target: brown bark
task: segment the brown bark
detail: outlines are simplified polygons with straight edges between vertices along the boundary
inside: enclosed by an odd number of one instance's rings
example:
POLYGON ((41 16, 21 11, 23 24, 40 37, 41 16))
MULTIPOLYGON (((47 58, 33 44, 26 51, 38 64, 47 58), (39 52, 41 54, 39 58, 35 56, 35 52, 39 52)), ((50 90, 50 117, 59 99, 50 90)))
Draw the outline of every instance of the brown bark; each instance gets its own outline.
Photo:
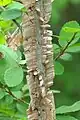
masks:
POLYGON ((23 35, 25 40, 24 43, 25 57, 26 55, 28 70, 28 74, 27 79, 29 87, 30 95, 31 99, 30 106, 28 110, 28 119, 31 120, 55 120, 55 109, 53 95, 52 91, 49 90, 49 88, 53 83, 54 74, 53 60, 52 45, 51 41, 52 37, 52 32, 49 30, 47 29, 51 26, 47 24, 49 20, 51 12, 51 1, 45 0, 39 0, 36 2, 35 0, 31 0, 27 1, 26 0, 22 0, 22 1, 26 8, 28 8, 28 15, 25 15, 23 21, 23 35))
MULTIPOLYGON (((27 81, 29 86, 30 96, 31 100, 29 108, 27 112, 29 120, 56 120, 55 111, 55 107, 53 94, 51 90, 50 91, 50 86, 54 85, 53 84, 54 74, 53 57, 52 44, 51 42, 52 38, 52 31, 47 29, 51 28, 50 27, 50 25, 48 24, 51 14, 51 0, 21 0, 24 5, 27 9, 28 14, 25 14, 23 18, 23 26, 22 24, 23 31, 23 35, 24 43, 23 41, 24 51, 25 57, 27 61, 27 66, 28 70, 27 81)), ((14 44, 13 49, 15 46, 14 44)), ((11 44, 10 45, 11 47, 11 44)))

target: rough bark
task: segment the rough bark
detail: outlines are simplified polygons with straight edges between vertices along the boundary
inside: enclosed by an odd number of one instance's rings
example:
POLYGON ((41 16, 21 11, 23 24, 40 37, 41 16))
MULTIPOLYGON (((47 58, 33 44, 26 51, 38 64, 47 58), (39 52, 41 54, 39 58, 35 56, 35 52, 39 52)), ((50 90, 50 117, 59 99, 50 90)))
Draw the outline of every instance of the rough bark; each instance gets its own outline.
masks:
MULTIPOLYGON (((25 14, 23 18, 23 26, 22 24, 23 31, 23 35, 24 43, 23 41, 24 51, 25 57, 27 61, 27 66, 28 70, 27 81, 29 86, 30 96, 31 100, 29 108, 27 112, 28 118, 30 120, 56 120, 55 111, 55 107, 53 94, 51 90, 50 91, 50 86, 54 85, 53 84, 54 74, 53 57, 52 44, 51 42, 52 38, 52 31, 48 29, 50 29, 50 25, 48 24, 51 14, 51 0, 21 0, 24 5, 27 9, 28 14, 25 14)), ((14 44, 14 46, 12 45, 13 49, 15 46, 14 44)), ((10 46, 12 44, 11 42, 10 46)))
POLYGON ((30 94, 31 100, 29 108, 27 114, 28 112, 28 119, 31 120, 55 120, 55 110, 53 94, 51 90, 49 90, 49 87, 54 84, 53 83, 54 73, 53 60, 52 43, 51 44, 52 36, 52 31, 47 29, 51 27, 49 26, 51 25, 47 24, 50 18, 51 10, 51 1, 49 0, 36 0, 38 1, 32 0, 22 0, 23 3, 28 10, 28 15, 25 15, 23 21, 23 29, 24 45, 24 49, 27 62, 28 70, 27 82, 28 82, 30 94))

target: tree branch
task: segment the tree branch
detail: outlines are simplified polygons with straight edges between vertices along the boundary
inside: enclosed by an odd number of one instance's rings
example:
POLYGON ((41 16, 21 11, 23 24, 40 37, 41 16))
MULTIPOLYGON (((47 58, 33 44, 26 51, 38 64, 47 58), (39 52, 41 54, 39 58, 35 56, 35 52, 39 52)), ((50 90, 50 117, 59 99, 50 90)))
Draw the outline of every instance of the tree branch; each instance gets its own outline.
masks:
POLYGON ((62 56, 70 44, 74 39, 77 33, 78 32, 74 33, 73 37, 72 38, 68 43, 62 50, 54 60, 56 61, 56 60, 60 58, 61 54, 62 56))

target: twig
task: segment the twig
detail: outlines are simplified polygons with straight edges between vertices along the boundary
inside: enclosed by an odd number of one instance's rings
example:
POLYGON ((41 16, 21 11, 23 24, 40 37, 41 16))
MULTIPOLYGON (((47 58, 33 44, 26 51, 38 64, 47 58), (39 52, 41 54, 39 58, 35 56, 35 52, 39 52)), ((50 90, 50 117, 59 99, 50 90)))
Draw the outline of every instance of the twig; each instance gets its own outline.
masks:
POLYGON ((5 91, 14 98, 19 102, 23 102, 24 104, 29 105, 26 101, 23 100, 18 98, 11 92, 9 88, 8 87, 8 92, 6 89, 5 91))
POLYGON ((9 86, 3 85, 1 82, 0 84, 0 88, 5 90, 5 92, 6 92, 14 98, 19 102, 23 102, 24 104, 28 105, 30 104, 25 101, 16 97, 10 90, 8 87, 9 86))
POLYGON ((74 33, 73 37, 72 38, 62 50, 54 60, 56 61, 56 60, 60 58, 60 56, 64 54, 65 50, 67 49, 70 44, 74 39, 77 33, 78 32, 74 33))
POLYGON ((53 33, 52 37, 59 38, 59 36, 58 35, 54 35, 53 33))

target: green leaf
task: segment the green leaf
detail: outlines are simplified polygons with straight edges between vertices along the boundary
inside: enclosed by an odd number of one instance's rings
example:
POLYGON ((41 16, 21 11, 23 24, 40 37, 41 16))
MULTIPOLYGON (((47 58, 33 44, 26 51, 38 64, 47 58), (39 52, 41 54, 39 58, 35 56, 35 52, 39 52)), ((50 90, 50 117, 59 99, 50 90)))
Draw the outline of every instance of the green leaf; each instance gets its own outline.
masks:
POLYGON ((70 46, 78 42, 80 37, 80 32, 78 32, 75 36, 74 40, 71 42, 69 46, 70 46))
POLYGON ((14 51, 12 51, 14 50, 4 45, 0 45, 0 52, 1 50, 4 54, 5 52, 5 55, 9 57, 9 60, 11 58, 16 61, 19 59, 17 53, 14 51))
POLYGON ((61 114, 73 112, 80 111, 80 101, 77 101, 77 102, 70 106, 65 106, 65 105, 60 107, 56 109, 56 114, 61 114))
POLYGON ((11 0, 0 0, 0 6, 3 6, 7 5, 13 1, 11 0))
POLYGON ((28 85, 29 84, 25 84, 22 88, 23 93, 24 92, 29 90, 28 85))
POLYGON ((18 51, 17 49, 16 53, 18 57, 17 61, 18 59, 18 62, 21 61, 22 57, 22 54, 19 49, 18 51))
POLYGON ((51 91, 55 94, 60 93, 60 91, 58 90, 53 90, 51 91))
POLYGON ((24 5, 19 2, 16 2, 14 1, 5 8, 9 10, 12 9, 16 9, 20 10, 24 8, 24 5))
POLYGON ((60 49, 58 45, 57 44, 53 44, 54 53, 55 52, 57 52, 55 51, 60 52, 60 49))
POLYGON ((6 29, 10 27, 12 22, 10 21, 1 21, 0 19, 0 26, 2 29, 6 29))
POLYGON ((25 116, 24 118, 18 119, 16 120, 29 120, 27 119, 26 118, 25 116))
POLYGON ((5 71, 4 78, 5 82, 9 87, 13 87, 18 85, 22 82, 23 78, 23 71, 21 67, 14 67, 10 68, 5 71))
POLYGON ((24 114, 26 114, 26 110, 28 106, 27 106, 23 103, 19 103, 21 104, 17 103, 16 106, 19 111, 20 112, 24 114))
POLYGON ((60 52, 60 48, 57 44, 53 44, 54 57, 56 58, 56 57, 60 52))
POLYGON ((54 50, 59 49, 59 46, 57 44, 53 44, 53 48, 54 50))
POLYGON ((75 52, 80 52, 80 43, 75 43, 77 44, 72 45, 67 48, 66 52, 77 53, 75 52))
POLYGON ((5 36, 1 31, 0 33, 0 44, 5 44, 6 42, 5 36))
POLYGON ((56 62, 54 63, 55 73, 56 75, 60 75, 63 74, 64 70, 64 67, 62 66, 63 65, 58 62, 56 62))
POLYGON ((4 81, 2 80, 4 80, 4 75, 6 70, 11 67, 17 66, 18 67, 19 66, 17 62, 18 57, 16 52, 15 52, 11 49, 4 45, 0 45, 0 54, 1 52, 4 56, 3 59, 0 59, 0 80, 4 81))
POLYGON ((68 23, 64 24, 61 30, 59 35, 60 37, 59 38, 59 42, 61 46, 65 46, 72 38, 74 34, 74 32, 71 32, 67 31, 66 33, 65 29, 64 31, 65 27, 69 27, 75 29, 80 29, 80 28, 79 24, 75 21, 69 21, 71 22, 66 22, 68 23))
POLYGON ((11 91, 14 96, 19 99, 22 97, 22 92, 20 91, 11 91))
POLYGON ((1 61, 0 59, 0 81, 3 80, 4 76, 3 78, 5 70, 7 69, 9 64, 6 63, 6 60, 2 59, 1 61))
POLYGON ((65 115, 67 116, 63 115, 57 115, 57 120, 79 120, 71 116, 65 115))
POLYGON ((10 10, 6 10, 1 13, 0 18, 2 20, 6 21, 18 18, 19 17, 22 15, 21 11, 17 9, 12 9, 10 10))
POLYGON ((70 32, 73 33, 80 32, 80 28, 73 28, 69 27, 65 27, 62 29, 66 32, 70 32))
POLYGON ((65 61, 71 61, 72 59, 72 55, 68 53, 64 53, 64 54, 60 56, 60 60, 61 59, 65 61))
POLYGON ((5 94, 4 90, 0 88, 0 99, 2 99, 5 95, 5 94))
POLYGON ((9 95, 6 95, 5 98, 5 102, 6 104, 10 104, 13 103, 13 97, 9 95))
POLYGON ((18 63, 21 65, 22 65, 26 64, 26 60, 22 60, 18 63))
POLYGON ((80 3, 80 0, 71 0, 72 4, 77 5, 80 3))
POLYGON ((29 120, 26 118, 26 114, 22 113, 18 111, 15 115, 16 118, 19 118, 16 120, 29 120))
POLYGON ((20 84, 14 87, 11 87, 10 90, 13 91, 20 91, 22 88, 24 84, 23 80, 20 84))

